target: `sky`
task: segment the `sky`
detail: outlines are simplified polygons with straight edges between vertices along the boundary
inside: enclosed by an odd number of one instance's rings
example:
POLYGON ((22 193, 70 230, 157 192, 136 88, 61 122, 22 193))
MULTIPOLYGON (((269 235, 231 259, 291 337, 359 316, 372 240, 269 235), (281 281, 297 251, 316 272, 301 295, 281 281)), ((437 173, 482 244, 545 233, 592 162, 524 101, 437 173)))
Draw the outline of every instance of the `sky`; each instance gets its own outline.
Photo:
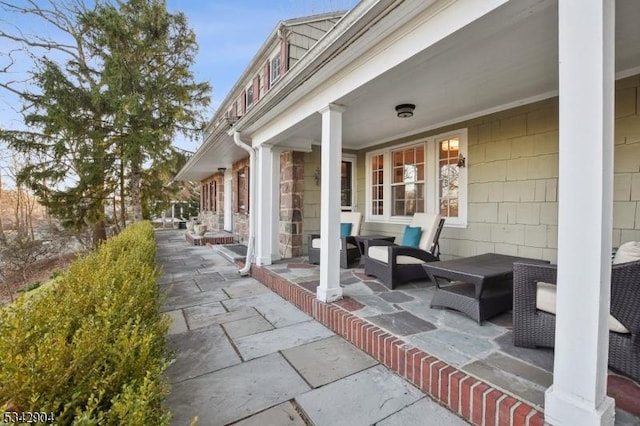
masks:
MULTIPOLYGON (((169 11, 181 11, 187 16, 189 25, 195 30, 199 51, 194 69, 195 79, 209 81, 212 87, 212 102, 207 115, 210 117, 226 96, 263 43, 281 20, 331 11, 350 9, 359 1, 355 0, 201 0, 168 0, 167 4, 169 11)), ((194 151, 201 141, 176 141, 176 145, 188 150, 194 151)))
MULTIPOLYGON (((208 81, 212 87, 211 104, 204 116, 210 118, 279 21, 292 18, 330 11, 351 9, 358 0, 167 0, 167 9, 171 12, 181 11, 186 15, 189 25, 195 32, 199 50, 193 69, 196 81, 208 81)), ((19 116, 13 111, 19 107, 16 99, 0 91, 0 127, 13 128, 20 125, 19 116)), ((201 139, 191 141, 178 138, 174 144, 183 149, 195 151, 201 143, 201 139)), ((20 28, 40 28, 27 19, 19 22, 20 28)), ((0 60, 3 52, 8 50, 6 42, 0 42, 0 60)), ((0 15, 0 28, 7 23, 7 16, 0 15)), ((16 0, 17 5, 25 0, 16 0)), ((43 0, 38 0, 39 3, 47 3, 43 0)))

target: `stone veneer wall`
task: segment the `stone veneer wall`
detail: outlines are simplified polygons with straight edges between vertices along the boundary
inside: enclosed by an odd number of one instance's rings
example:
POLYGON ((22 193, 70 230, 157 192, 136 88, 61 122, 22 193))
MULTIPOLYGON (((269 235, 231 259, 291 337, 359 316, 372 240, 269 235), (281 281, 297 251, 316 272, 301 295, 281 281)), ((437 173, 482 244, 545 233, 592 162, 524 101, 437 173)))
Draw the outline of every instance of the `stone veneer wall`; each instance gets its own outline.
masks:
MULTIPOLYGON (((239 188, 238 185, 237 174, 239 170, 246 167, 248 171, 250 161, 248 157, 233 164, 232 169, 233 174, 232 177, 232 188, 233 194, 231 194, 232 198, 233 218, 233 233, 236 240, 243 244, 247 244, 249 239, 249 217, 247 212, 240 212, 237 205, 238 201, 238 191, 241 189, 247 191, 248 195, 248 187, 250 184, 248 177, 245 182, 246 182, 247 188, 239 188)), ((249 205, 249 211, 254 207, 249 205)))
MULTIPOLYGON (((391 145, 460 128, 468 128, 468 228, 444 228, 440 241, 443 259, 492 252, 546 259, 555 262, 557 258, 558 125, 558 98, 554 98, 500 112, 399 140, 385 145, 391 145)), ((640 239, 640 75, 617 81, 615 109, 615 160, 613 223, 613 244, 616 248, 623 242, 640 239)), ((362 233, 381 233, 400 237, 404 226, 376 223, 364 223, 362 233)), ((365 150, 358 154, 358 205, 365 209, 365 150)))
POLYGON ((202 185, 207 185, 214 181, 216 182, 217 192, 216 208, 215 211, 201 208, 199 219, 202 223, 206 225, 208 230, 217 231, 223 230, 224 222, 224 173, 217 173, 201 182, 202 185))
POLYGON ((280 216, 279 237, 280 255, 284 258, 289 258, 303 255, 303 210, 305 182, 304 180, 305 166, 305 154, 301 152, 291 151, 285 151, 280 154, 280 216))

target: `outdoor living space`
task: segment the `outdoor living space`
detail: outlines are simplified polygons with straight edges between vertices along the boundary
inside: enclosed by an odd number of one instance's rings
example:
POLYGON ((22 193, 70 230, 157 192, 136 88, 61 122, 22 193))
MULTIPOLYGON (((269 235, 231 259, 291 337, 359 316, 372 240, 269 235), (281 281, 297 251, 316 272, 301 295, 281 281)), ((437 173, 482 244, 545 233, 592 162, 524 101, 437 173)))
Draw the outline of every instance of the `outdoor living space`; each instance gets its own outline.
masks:
MULTIPOLYGON (((607 397, 607 382, 630 384, 621 394, 637 395, 637 385, 607 374, 607 318, 616 287, 610 285, 612 249, 640 239, 640 73, 637 24, 640 12, 637 1, 593 2, 588 13, 583 4, 545 0, 482 2, 390 2, 362 1, 285 74, 274 89, 244 114, 224 118, 228 103, 210 123, 210 137, 179 175, 179 179, 206 182, 217 172, 230 177, 233 202, 223 214, 245 215, 224 229, 243 229, 252 276, 367 352, 465 418, 477 424, 493 423, 482 415, 502 410, 513 415, 506 424, 613 424, 615 400, 607 397), (545 261, 558 267, 558 295, 553 314, 556 350, 526 351, 509 347, 512 319, 484 312, 474 321, 456 312, 430 309, 436 291, 425 282, 420 290, 394 281, 396 271, 423 268, 409 259, 398 269, 398 256, 406 256, 405 231, 426 227, 413 223, 418 214, 438 215, 445 220, 439 242, 439 258, 445 262, 490 253, 545 261), (370 260, 385 263, 379 270, 364 269, 379 278, 368 280, 363 271, 338 268, 353 246, 337 250, 340 236, 393 238, 399 249, 358 250, 370 260), (352 222, 351 233, 342 230, 344 212, 360 213, 360 229, 352 222), (526 353, 545 354, 541 360, 527 358, 526 353)), ((618 398, 617 410, 640 405, 637 397, 628 404, 618 398)), ((509 305, 507 281, 499 305, 509 305)), ((414 247, 426 253, 422 235, 414 247)))
MULTIPOLYGON (((481 405, 487 410, 491 409, 512 396, 539 411, 544 410, 544 391, 552 384, 553 350, 544 348, 531 349, 514 346, 512 332, 512 311, 508 311, 488 319, 480 324, 463 313, 448 309, 431 309, 430 303, 435 291, 435 285, 426 279, 399 285, 391 290, 374 277, 366 275, 362 268, 340 269, 340 280, 344 298, 331 304, 365 322, 364 332, 345 332, 347 338, 373 356, 384 358, 385 352, 367 338, 370 329, 381 329, 405 345, 407 355, 411 353, 411 348, 416 348, 453 368, 440 370, 438 385, 423 383, 424 377, 417 377, 405 364, 394 369, 421 388, 464 417, 467 409, 463 401, 466 396, 463 391, 456 402, 451 399, 457 392, 454 385, 463 390, 464 376, 469 376, 490 386, 481 390, 484 394, 481 405), (450 387, 446 396, 441 392, 450 387), (495 393, 491 388, 503 393, 495 393)), ((306 256, 278 261, 268 266, 252 268, 255 277, 304 309, 305 303, 298 293, 298 289, 314 298, 320 278, 319 266, 308 263, 306 256)), ((640 384, 611 370, 608 377, 608 394, 616 399, 616 425, 640 425, 640 384)), ((315 310, 320 321, 324 322, 320 313, 315 310)), ((327 323, 331 324, 331 318, 325 318, 327 323)), ((409 363, 409 355, 403 362, 409 363)))

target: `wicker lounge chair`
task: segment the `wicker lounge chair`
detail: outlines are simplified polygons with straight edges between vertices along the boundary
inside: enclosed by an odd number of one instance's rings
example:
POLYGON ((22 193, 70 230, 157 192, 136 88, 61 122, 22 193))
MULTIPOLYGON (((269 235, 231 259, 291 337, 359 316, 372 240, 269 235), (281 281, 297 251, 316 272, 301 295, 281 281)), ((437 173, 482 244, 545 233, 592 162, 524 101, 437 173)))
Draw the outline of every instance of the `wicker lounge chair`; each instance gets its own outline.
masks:
MULTIPOLYGON (((345 269, 361 255, 354 237, 359 235, 362 221, 362 214, 358 212, 341 212, 340 221, 341 224, 350 223, 351 227, 350 235, 345 237, 340 237, 340 267, 345 269)), ((309 263, 316 264, 320 264, 320 246, 321 242, 319 234, 310 234, 308 238, 308 249, 309 263)))
POLYGON ((377 277, 388 287, 392 289, 404 282, 427 278, 427 274, 422 266, 424 262, 439 261, 439 246, 438 242, 440 233, 444 224, 444 219, 439 215, 415 213, 410 226, 415 227, 421 227, 422 233, 417 247, 404 246, 381 240, 371 240, 365 242, 365 273, 377 277))
MULTIPOLYGON (((609 366, 635 380, 640 382, 640 308, 640 261, 612 265, 611 286, 611 314, 609 320, 609 366)), ((543 299, 543 292, 555 294, 555 286, 557 278, 555 265, 536 265, 516 263, 514 269, 513 335, 515 346, 532 347, 553 347, 555 342, 555 314, 538 309, 544 301, 538 300, 538 292, 543 299)))

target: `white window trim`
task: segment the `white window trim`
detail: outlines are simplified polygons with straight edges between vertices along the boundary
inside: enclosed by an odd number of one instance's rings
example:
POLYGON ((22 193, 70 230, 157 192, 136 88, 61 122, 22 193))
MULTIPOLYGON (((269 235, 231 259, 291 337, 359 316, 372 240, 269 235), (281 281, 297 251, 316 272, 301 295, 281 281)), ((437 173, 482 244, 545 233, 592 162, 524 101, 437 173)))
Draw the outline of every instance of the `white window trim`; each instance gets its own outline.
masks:
MULTIPOLYGON (((365 221, 370 222, 396 224, 407 224, 411 222, 411 216, 391 216, 391 165, 392 160, 391 152, 400 149, 424 143, 426 156, 425 163, 425 212, 434 214, 439 212, 439 197, 438 184, 439 180, 438 167, 438 142, 456 136, 460 139, 459 154, 467 159, 468 135, 467 128, 456 130, 424 138, 419 138, 412 141, 387 147, 366 153, 365 175, 365 221), (383 177, 384 183, 383 194, 384 200, 383 215, 373 215, 371 207, 371 157, 382 154, 384 157, 384 168, 383 177)), ((445 227, 467 228, 468 218, 468 159, 467 166, 459 169, 459 194, 458 217, 446 217, 445 227)))
MULTIPOLYGON (((445 224, 447 227, 466 228, 468 224, 468 154, 468 130, 466 128, 444 133, 434 136, 434 141, 433 145, 434 153, 438 152, 437 147, 442 140, 454 137, 459 137, 459 156, 463 156, 466 162, 464 167, 460 167, 458 178, 459 182, 458 193, 458 217, 446 218, 445 224)), ((433 195, 435 205, 439 206, 438 192, 433 195)), ((436 174, 436 181, 438 177, 437 170, 433 170, 436 174)))
POLYGON ((342 162, 352 162, 351 171, 352 192, 351 201, 351 205, 347 206, 341 206, 341 210, 353 211, 357 211, 357 184, 356 180, 357 176, 356 169, 357 163, 356 165, 357 156, 353 154, 342 154, 342 162))
POLYGON ((280 63, 277 68, 278 70, 278 75, 274 79, 273 63, 275 59, 277 59, 281 62, 280 53, 278 50, 278 53, 269 58, 270 64, 269 68, 270 72, 270 82, 269 86, 273 88, 273 84, 277 82, 282 76, 282 74, 281 70, 282 64, 280 63))
POLYGON ((268 88, 263 86, 265 82, 264 77, 264 71, 260 71, 258 75, 259 80, 258 89, 259 95, 259 99, 262 99, 268 90, 268 88))
POLYGON ((253 90, 253 80, 248 84, 245 89, 245 107, 247 111, 255 104, 255 93, 252 93, 251 103, 249 103, 248 93, 249 89, 253 90))

